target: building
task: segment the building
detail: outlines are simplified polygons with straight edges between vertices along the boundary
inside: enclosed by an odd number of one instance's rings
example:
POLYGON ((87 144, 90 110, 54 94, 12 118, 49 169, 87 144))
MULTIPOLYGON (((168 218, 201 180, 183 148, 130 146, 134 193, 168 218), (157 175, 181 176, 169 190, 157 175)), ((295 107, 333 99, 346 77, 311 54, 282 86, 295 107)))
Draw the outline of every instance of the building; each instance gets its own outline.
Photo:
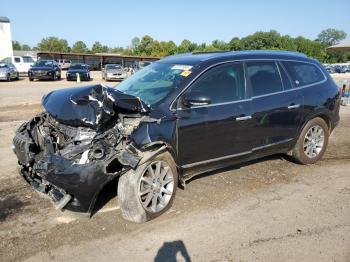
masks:
POLYGON ((37 59, 65 59, 69 60, 73 63, 84 63, 89 65, 91 69, 95 70, 99 70, 106 64, 119 64, 126 67, 131 67, 135 66, 138 62, 143 61, 148 61, 152 62, 157 60, 160 58, 155 57, 137 56, 133 56, 123 55, 111 53, 98 53, 94 54, 78 53, 71 53, 51 52, 47 52, 37 51, 37 59))
POLYGON ((0 16, 0 60, 4 58, 13 56, 12 42, 11 29, 10 24, 10 20, 6 17, 4 17, 0 16))

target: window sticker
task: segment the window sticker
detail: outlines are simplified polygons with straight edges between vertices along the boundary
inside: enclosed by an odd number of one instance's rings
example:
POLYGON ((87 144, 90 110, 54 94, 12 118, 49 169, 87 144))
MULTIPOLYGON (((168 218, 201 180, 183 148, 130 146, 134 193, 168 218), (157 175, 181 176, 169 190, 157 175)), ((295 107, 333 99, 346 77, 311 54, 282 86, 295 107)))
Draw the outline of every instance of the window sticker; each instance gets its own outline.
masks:
POLYGON ((191 71, 187 70, 185 71, 184 71, 179 75, 186 77, 190 75, 191 73, 191 71))
POLYGON ((175 70, 190 71, 192 68, 192 66, 188 65, 175 65, 170 69, 175 70))

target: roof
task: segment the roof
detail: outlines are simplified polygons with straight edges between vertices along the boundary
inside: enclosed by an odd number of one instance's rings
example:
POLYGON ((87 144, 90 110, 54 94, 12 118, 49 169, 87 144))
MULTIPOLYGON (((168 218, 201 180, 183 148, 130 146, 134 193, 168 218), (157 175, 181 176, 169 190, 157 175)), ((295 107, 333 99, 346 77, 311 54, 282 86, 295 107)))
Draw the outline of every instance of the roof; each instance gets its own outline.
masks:
POLYGON ((0 16, 0 23, 9 23, 10 22, 9 18, 8 18, 4 16, 0 16))
POLYGON ((265 50, 247 50, 245 51, 237 51, 215 52, 204 52, 186 53, 177 55, 169 56, 161 60, 162 62, 171 63, 176 63, 193 65, 198 64, 203 62, 227 60, 242 59, 248 59, 271 58, 275 59, 280 58, 288 59, 295 58, 308 58, 305 54, 297 52, 287 51, 265 50))
POLYGON ((326 49, 330 50, 346 51, 350 51, 350 40, 346 41, 345 41, 341 43, 331 46, 326 49))

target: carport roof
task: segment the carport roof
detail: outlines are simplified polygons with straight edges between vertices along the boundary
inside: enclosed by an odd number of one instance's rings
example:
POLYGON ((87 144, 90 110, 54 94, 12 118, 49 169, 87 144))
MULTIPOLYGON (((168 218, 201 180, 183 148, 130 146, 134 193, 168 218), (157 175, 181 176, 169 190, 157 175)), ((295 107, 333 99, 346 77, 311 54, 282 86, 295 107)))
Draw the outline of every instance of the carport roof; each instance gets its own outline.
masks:
POLYGON ((346 41, 345 41, 341 43, 328 47, 327 50, 343 51, 350 51, 350 40, 346 41))

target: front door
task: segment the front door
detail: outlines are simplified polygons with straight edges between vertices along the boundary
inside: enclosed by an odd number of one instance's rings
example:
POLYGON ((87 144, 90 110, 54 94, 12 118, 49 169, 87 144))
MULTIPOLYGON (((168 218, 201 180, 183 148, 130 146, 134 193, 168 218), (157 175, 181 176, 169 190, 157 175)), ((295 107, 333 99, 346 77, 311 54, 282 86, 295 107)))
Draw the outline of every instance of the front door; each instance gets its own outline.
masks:
POLYGON ((249 141, 252 132, 251 105, 251 100, 246 99, 246 91, 243 65, 240 63, 227 63, 213 68, 204 73, 179 99, 177 112, 178 118, 178 153, 181 166, 190 166, 203 163, 216 162, 214 161, 247 154, 252 150, 249 141), (183 102, 190 93, 200 92, 200 94, 209 98, 210 103, 205 105, 194 105, 184 106, 183 102))

